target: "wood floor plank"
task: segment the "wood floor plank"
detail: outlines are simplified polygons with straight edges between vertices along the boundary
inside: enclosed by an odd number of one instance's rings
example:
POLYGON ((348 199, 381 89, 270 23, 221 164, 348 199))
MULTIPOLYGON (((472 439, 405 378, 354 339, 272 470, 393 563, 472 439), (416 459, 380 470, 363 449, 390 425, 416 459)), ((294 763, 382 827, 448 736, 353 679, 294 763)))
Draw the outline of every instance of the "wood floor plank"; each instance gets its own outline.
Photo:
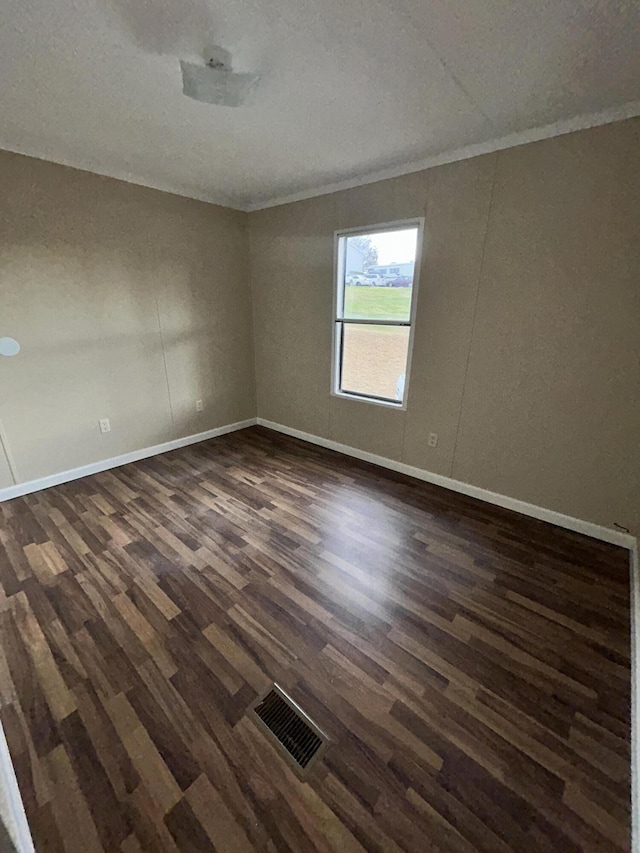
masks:
POLYGON ((201 774, 188 789, 185 796, 198 820, 205 830, 209 839, 216 850, 224 849, 230 853, 244 853, 251 848, 251 844, 243 830, 206 775, 201 774))
POLYGON ((622 549, 258 428, 252 428, 0 504, 0 712, 38 853, 199 853, 378 852, 573 851, 620 853, 630 846, 630 649, 628 553, 622 549), (304 783, 245 713, 274 680, 330 735, 332 745, 304 783))
POLYGON ((75 776, 71 762, 64 746, 60 745, 44 759, 46 768, 50 777, 53 796, 51 802, 58 830, 63 840, 65 850, 84 850, 88 853, 98 853, 108 848, 103 847, 90 810, 85 794, 81 789, 75 776))
POLYGON ((181 799, 181 791, 174 777, 169 770, 162 756, 159 752, 148 730, 143 726, 128 700, 122 693, 107 702, 107 710, 117 732, 132 762, 144 784, 164 815, 181 799))

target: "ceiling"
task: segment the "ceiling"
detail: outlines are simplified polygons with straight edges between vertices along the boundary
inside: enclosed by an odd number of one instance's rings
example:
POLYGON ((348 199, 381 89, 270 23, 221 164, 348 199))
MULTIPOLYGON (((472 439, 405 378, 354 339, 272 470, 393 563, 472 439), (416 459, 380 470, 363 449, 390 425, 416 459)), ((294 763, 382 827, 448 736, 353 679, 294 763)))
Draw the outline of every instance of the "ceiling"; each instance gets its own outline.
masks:
POLYGON ((33 0, 3 0, 0 34, 0 147, 143 184, 243 209, 252 209, 449 160, 640 113, 640 3, 633 0, 312 0, 33 0), (199 59, 213 43, 232 50, 236 69, 260 72, 262 81, 245 106, 235 109, 200 104, 183 96, 178 58, 199 59))

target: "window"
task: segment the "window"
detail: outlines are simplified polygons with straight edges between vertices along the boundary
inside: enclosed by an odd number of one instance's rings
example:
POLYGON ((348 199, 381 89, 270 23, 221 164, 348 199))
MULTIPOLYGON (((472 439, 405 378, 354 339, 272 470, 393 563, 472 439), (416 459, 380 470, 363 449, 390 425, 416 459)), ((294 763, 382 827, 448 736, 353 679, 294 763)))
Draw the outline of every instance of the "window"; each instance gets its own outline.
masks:
POLYGON ((407 396, 414 316, 418 282, 414 270, 419 271, 423 224, 421 219, 336 233, 336 289, 335 296, 333 394, 403 408, 407 396), (363 278, 356 281, 356 271, 346 272, 346 260, 355 257, 354 246, 363 257, 363 278), (398 276, 401 270, 408 270, 406 274, 398 276))

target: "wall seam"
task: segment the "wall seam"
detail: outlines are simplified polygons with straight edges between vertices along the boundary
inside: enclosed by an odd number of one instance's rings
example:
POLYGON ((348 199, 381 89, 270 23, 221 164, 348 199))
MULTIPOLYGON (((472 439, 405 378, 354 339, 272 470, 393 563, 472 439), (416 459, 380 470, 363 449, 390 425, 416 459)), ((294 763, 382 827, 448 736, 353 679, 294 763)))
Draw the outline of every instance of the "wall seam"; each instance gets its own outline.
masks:
POLYGON ((472 321, 463 380, 457 424, 449 472, 449 476, 453 477, 464 404, 467 388, 468 375, 475 332, 480 290, 485 262, 487 243, 494 198, 498 161, 499 153, 496 151, 495 157, 489 201, 487 212, 485 230, 477 279, 472 321))
MULTIPOLYGON (((426 179, 426 196, 422 210, 422 216, 424 220, 424 225, 422 237, 420 264, 420 276, 419 281, 423 286, 422 292, 424 292, 424 280, 423 269, 426 257, 426 247, 427 241, 426 237, 428 221, 428 216, 429 200, 432 176, 427 172, 426 179)), ((403 422, 402 437, 400 453, 400 461, 404 462, 405 456, 405 443, 407 420, 409 416, 409 397, 407 393, 406 405, 406 409, 403 413, 403 422)), ((414 323, 416 327, 414 334, 412 349, 415 347, 415 336, 417 332, 417 310, 415 310, 414 323)), ((413 367, 413 350, 410 354, 412 367, 413 367)), ((407 390, 410 394, 411 386, 411 380, 407 390)))
POLYGON ((168 398, 169 408, 172 426, 172 430, 174 438, 176 437, 176 427, 171 396, 171 392, 170 385, 167 362, 163 332, 162 327, 158 295, 154 297, 155 301, 157 318, 163 361, 168 398))
POLYGON ((255 401, 256 418, 258 417, 260 408, 259 403, 259 389, 258 376, 256 327, 255 318, 256 308, 254 296, 253 277, 253 251, 252 228, 252 213, 246 213, 246 230, 248 253, 248 263, 247 267, 248 279, 248 292, 250 305, 251 338, 255 401))
POLYGON ((0 418, 0 445, 7 461, 7 464, 15 485, 17 485, 21 482, 19 477, 15 460, 9 446, 8 440, 2 420, 0 418))
MULTIPOLYGON (((337 244, 334 230, 332 238, 331 294, 331 309, 329 331, 330 336, 329 373, 330 387, 333 391, 335 378, 334 373, 335 346, 334 331, 336 324, 336 293, 337 283, 336 279, 337 271, 337 244)), ((334 408, 337 404, 337 398, 330 393, 327 411, 327 435, 329 439, 333 439, 333 420, 334 408)), ((340 197, 339 193, 333 196, 333 220, 339 230, 342 226, 342 214, 340 197)))

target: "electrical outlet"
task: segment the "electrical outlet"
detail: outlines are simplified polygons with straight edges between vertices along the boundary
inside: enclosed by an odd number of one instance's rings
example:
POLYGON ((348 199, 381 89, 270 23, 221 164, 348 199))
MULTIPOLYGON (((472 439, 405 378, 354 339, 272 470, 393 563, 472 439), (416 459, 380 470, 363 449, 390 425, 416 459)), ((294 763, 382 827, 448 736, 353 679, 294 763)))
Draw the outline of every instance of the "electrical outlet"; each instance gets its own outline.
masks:
POLYGON ((437 447, 438 439, 438 437, 436 433, 430 433, 428 439, 428 445, 431 447, 437 447))
POLYGON ((196 412, 202 412, 204 407, 203 406, 203 400, 197 400, 196 403, 196 412))
POLYGON ((108 418, 100 419, 99 424, 101 433, 105 433, 110 432, 111 428, 110 426, 110 422, 108 418))

